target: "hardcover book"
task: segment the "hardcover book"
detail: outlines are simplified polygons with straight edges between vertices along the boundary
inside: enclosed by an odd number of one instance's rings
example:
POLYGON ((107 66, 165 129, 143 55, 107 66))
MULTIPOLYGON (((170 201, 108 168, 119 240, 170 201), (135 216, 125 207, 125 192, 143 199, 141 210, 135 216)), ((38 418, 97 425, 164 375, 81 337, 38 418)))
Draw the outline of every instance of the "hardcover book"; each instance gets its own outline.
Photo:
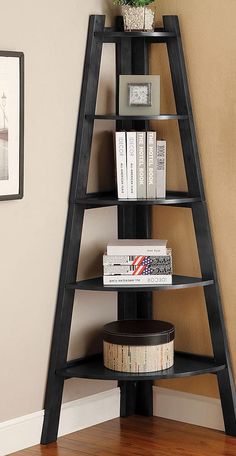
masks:
POLYGON ((127 139, 127 194, 128 198, 133 199, 137 199, 137 173, 136 168, 137 156, 136 158, 137 152, 137 148, 136 144, 137 140, 137 136, 135 131, 129 131, 126 133, 127 139))
POLYGON ((171 265, 154 265, 156 266, 148 265, 144 265, 146 264, 138 266, 126 265, 104 265, 104 275, 134 275, 132 276, 139 275, 161 275, 172 274, 172 269, 171 265))
POLYGON ((167 248, 167 250, 166 255, 153 256, 137 255, 110 255, 104 254, 103 257, 103 265, 130 265, 137 266, 145 264, 152 265, 172 265, 172 257, 171 252, 173 251, 169 248, 167 248))
POLYGON ((123 130, 119 132, 115 132, 115 143, 116 161, 117 183, 118 198, 125 199, 127 199, 127 173, 126 150, 126 134, 123 130))
POLYGON ((152 131, 148 131, 147 134, 147 198, 150 199, 155 199, 156 197, 156 143, 156 132, 152 131))
POLYGON ((106 285, 127 286, 125 285, 150 285, 148 286, 159 285, 172 284, 172 275, 137 275, 133 276, 127 275, 118 275, 114 276, 110 275, 111 276, 103 276, 103 284, 106 285))
POLYGON ((159 198, 166 198, 166 141, 164 140, 158 140, 157 142, 157 146, 156 155, 157 159, 156 170, 157 168, 156 176, 156 180, 157 184, 156 188, 157 190, 156 197, 159 198))
POLYGON ((167 251, 167 240, 151 239, 120 239, 114 240, 109 242, 107 246, 107 255, 143 255, 148 256, 152 255, 156 256, 161 255, 166 255, 167 251))
POLYGON ((137 132, 137 197, 141 199, 146 197, 147 194, 146 189, 146 132, 137 132))

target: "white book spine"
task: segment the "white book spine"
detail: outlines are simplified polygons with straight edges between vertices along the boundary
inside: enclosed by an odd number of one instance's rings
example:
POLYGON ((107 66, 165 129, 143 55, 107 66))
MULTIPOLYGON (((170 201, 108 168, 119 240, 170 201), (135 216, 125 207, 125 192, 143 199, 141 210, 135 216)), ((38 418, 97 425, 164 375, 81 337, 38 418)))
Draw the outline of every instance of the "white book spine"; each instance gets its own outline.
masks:
POLYGON ((146 132, 137 132, 137 197, 140 198, 146 198, 146 132))
POLYGON ((121 131, 122 132, 116 132, 115 135, 116 162, 117 182, 118 198, 125 199, 127 198, 127 173, 126 150, 126 136, 125 132, 121 131))
POLYGON ((156 197, 156 143, 156 132, 152 131, 148 131, 147 134, 147 198, 150 199, 155 199, 156 197))
POLYGON ((108 245, 107 248, 107 254, 110 255, 124 255, 135 256, 139 255, 148 256, 156 256, 165 255, 167 254, 167 250, 166 246, 144 246, 140 245, 134 246, 125 246, 119 245, 121 246, 116 246, 108 245))
POLYGON ((150 285, 148 286, 159 285, 172 284, 172 275, 167 275, 145 276, 135 276, 122 275, 118 276, 103 276, 103 284, 106 285, 127 286, 125 285, 150 285))
POLYGON ((126 133, 127 137, 127 194, 129 199, 136 199, 137 197, 137 180, 136 161, 137 159, 136 154, 137 154, 136 150, 137 146, 136 143, 137 141, 136 132, 131 131, 126 133))
POLYGON ((157 159, 156 164, 156 197, 159 198, 165 198, 166 196, 166 141, 164 140, 158 140, 157 142, 156 155, 157 159))

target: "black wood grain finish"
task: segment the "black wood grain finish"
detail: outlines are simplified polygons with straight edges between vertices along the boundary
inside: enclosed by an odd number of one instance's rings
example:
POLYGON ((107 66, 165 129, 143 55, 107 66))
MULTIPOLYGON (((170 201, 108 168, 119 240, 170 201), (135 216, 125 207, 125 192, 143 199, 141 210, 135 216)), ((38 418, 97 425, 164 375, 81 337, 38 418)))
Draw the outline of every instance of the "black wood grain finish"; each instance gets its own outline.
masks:
MULTIPOLYGON (((133 74, 149 74, 149 44, 146 39, 142 39, 132 38, 132 70, 133 74)), ((136 390, 136 407, 135 412, 142 415, 151 416, 153 415, 153 395, 152 390, 153 382, 150 380, 142 383, 137 383, 136 390)), ((136 208, 136 238, 141 239, 146 239, 151 238, 152 213, 152 209, 149 205, 143 206, 139 204, 136 208)), ((151 319, 153 315, 152 300, 152 294, 151 290, 144 290, 137 294, 137 318, 151 319)), ((149 130, 149 120, 147 119, 139 120, 134 118, 133 125, 134 130, 149 130)))
MULTIPOLYGON (((116 120, 116 129, 129 130, 133 128, 133 121, 132 117, 118 116, 119 104, 119 76, 122 74, 132 74, 132 42, 130 37, 124 36, 116 45, 116 84, 117 88, 116 97, 116 115, 110 120, 116 120)), ((136 216, 136 211, 135 206, 128 207, 124 205, 118 205, 118 238, 135 238, 136 216)), ((135 414, 136 402, 136 383, 132 382, 128 384, 122 381, 118 383, 121 392, 120 409, 120 416, 127 416, 135 414)), ((133 319, 137 318, 137 297, 135 293, 131 294, 124 292, 118 292, 118 308, 117 315, 118 319, 133 319)), ((123 24, 122 20, 118 16, 117 21, 117 26, 118 30, 122 30, 123 24)))
POLYGON ((187 119, 179 122, 179 128, 183 151, 185 164, 186 175, 188 183, 188 187, 191 194, 196 196, 200 195, 202 200, 205 200, 204 190, 203 185, 199 160, 198 150, 195 130, 189 89, 185 64, 178 19, 176 16, 164 16, 163 20, 165 29, 176 34, 176 38, 168 41, 167 46, 174 92, 176 107, 177 111, 187 115, 187 119))
POLYGON ((94 32, 103 30, 105 20, 105 16, 91 16, 90 18, 84 68, 80 107, 80 112, 78 120, 76 140, 72 175, 70 191, 70 203, 68 211, 64 244, 55 317, 52 341, 47 384, 45 399, 45 414, 41 440, 42 445, 56 440, 57 436, 61 404, 63 388, 63 379, 55 374, 57 368, 65 364, 67 356, 74 298, 74 291, 65 288, 66 283, 76 280, 84 213, 84 207, 72 203, 78 198, 84 197, 86 193, 90 152, 93 127, 93 123, 85 120, 85 110, 95 111, 98 79, 101 59, 102 43, 99 38, 94 39, 94 32))
POLYGON ((208 315, 213 351, 216 361, 223 363, 228 367, 224 371, 217 376, 224 418, 226 432, 230 435, 236 435, 236 398, 231 359, 229 350, 222 306, 219 286, 210 229, 210 225, 206 202, 196 204, 196 207, 192 210, 197 242, 202 275, 206 280, 211 276, 214 280, 214 284, 204 291, 208 315))
MULTIPOLYGON (((145 39, 145 41, 162 43, 176 36, 174 32, 167 32, 162 29, 157 29, 153 32, 145 32, 137 31, 125 32, 121 30, 119 31, 111 28, 107 28, 102 32, 95 32, 95 36, 99 37, 105 42, 116 42, 117 40, 129 38, 145 39)), ((120 22, 122 26, 122 21, 117 21, 120 22)))
POLYGON ((114 193, 103 192, 105 193, 98 193, 88 194, 83 198, 77 199, 75 203, 86 206, 87 208, 91 207, 118 206, 143 206, 166 205, 170 205, 186 207, 190 207, 197 202, 201 201, 200 197, 189 197, 188 193, 180 192, 169 192, 165 198, 149 200, 147 199, 118 199, 114 193))
MULTIPOLYGON (((95 291, 118 291, 128 293, 141 293, 145 291, 159 291, 181 289, 199 287, 211 286, 214 282, 212 278, 199 278, 173 275, 172 279, 172 284, 161 285, 157 285, 149 286, 150 285, 138 286, 137 285, 120 287, 114 286, 107 286, 103 285, 103 278, 99 277, 85 280, 73 283, 68 283, 67 286, 68 289, 77 289, 95 291)), ((132 318, 132 310, 126 318, 132 318)), ((146 300, 144 304, 146 306, 146 300)), ((145 318, 144 316, 139 318, 145 318)))
POLYGON ((111 114, 86 114, 86 116, 85 116, 87 120, 99 120, 126 121, 142 121, 157 120, 161 121, 170 120, 180 120, 182 121, 188 119, 188 116, 184 114, 162 114, 158 115, 140 116, 121 115, 111 114))

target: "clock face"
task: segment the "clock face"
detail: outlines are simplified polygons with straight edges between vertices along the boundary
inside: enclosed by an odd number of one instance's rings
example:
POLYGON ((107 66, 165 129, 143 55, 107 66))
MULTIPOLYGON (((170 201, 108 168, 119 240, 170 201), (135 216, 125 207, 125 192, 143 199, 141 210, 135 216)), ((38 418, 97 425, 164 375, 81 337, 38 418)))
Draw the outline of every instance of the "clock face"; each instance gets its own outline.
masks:
POLYGON ((151 106, 151 83, 128 83, 128 105, 131 106, 151 106))

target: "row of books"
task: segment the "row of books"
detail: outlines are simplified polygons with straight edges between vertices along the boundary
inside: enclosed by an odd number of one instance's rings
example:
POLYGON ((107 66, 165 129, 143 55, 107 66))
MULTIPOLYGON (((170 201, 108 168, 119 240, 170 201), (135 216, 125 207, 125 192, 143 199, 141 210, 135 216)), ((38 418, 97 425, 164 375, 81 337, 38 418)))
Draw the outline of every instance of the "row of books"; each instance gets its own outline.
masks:
POLYGON ((118 286, 133 285, 163 285, 172 283, 172 252, 170 248, 167 248, 167 240, 152 239, 144 240, 119 239, 108 243, 106 252, 103 256, 103 281, 104 285, 114 285, 118 286))
POLYGON ((117 182, 118 198, 123 199, 153 199, 166 197, 166 140, 157 140, 157 135, 155 131, 117 131, 115 135, 116 169, 117 182))

